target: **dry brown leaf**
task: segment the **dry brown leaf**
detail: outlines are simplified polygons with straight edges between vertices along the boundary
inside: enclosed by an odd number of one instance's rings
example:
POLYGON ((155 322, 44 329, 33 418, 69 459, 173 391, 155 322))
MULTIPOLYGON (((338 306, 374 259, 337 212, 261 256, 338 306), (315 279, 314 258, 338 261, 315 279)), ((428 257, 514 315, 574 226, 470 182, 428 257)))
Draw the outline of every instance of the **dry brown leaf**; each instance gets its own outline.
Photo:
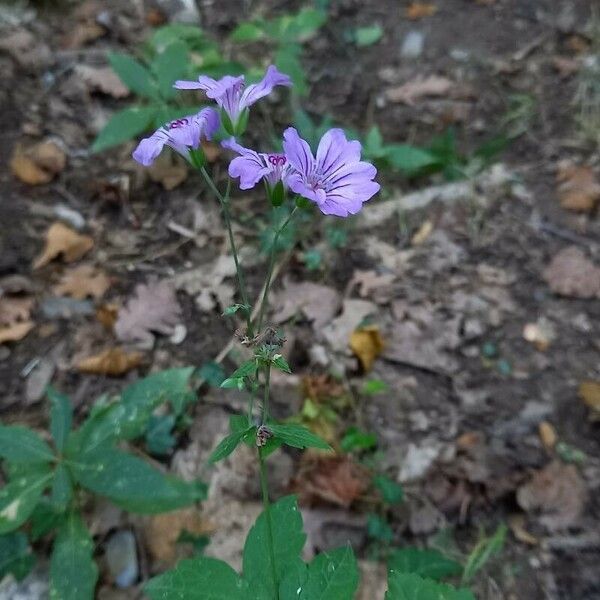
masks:
POLYGON ((379 330, 378 326, 368 326, 355 331, 351 335, 349 345, 354 354, 358 357, 364 372, 369 372, 375 360, 382 352, 384 348, 384 343, 379 330))
POLYGON ((560 183, 558 191, 561 206, 566 209, 578 212, 592 212, 600 201, 600 184, 597 179, 592 168, 588 166, 579 166, 568 163, 559 166, 556 180, 560 183))
POLYGON ((587 258, 582 250, 575 246, 570 246, 557 253, 543 273, 543 277, 553 292, 563 296, 588 299, 596 296, 600 298, 600 268, 596 266, 587 258))
POLYGON ((348 344, 351 335, 368 315, 377 312, 377 304, 366 300, 350 299, 346 299, 343 303, 342 313, 322 329, 322 334, 331 347, 336 351, 347 352, 348 348, 348 344))
POLYGON ((517 540, 528 545, 534 546, 539 544, 539 540, 525 529, 525 519, 523 515, 514 515, 508 518, 508 524, 513 534, 517 540))
POLYGON ((87 253, 94 246, 94 241, 90 236, 79 234, 60 222, 56 222, 50 226, 46 234, 46 245, 41 255, 34 261, 33 268, 37 269, 47 264, 61 254, 65 262, 73 262, 79 259, 87 253))
POLYGON ((552 59, 552 65, 561 77, 565 78, 570 76, 576 73, 580 68, 580 62, 576 60, 566 57, 561 56, 557 56, 552 59))
POLYGON ((437 6, 431 3, 414 2, 408 6, 406 10, 406 17, 411 20, 416 20, 431 16, 437 12, 437 6))
POLYGON ((539 424, 538 430, 540 438, 545 449, 551 451, 555 447, 558 437, 556 431, 552 425, 548 421, 544 421, 539 424))
POLYGON ((101 305, 96 312, 96 317, 99 322, 108 330, 112 331, 117 320, 119 308, 117 304, 111 303, 101 305))
POLYGON ((392 102, 400 102, 409 105, 414 105, 415 101, 419 100, 426 97, 440 97, 448 94, 455 84, 448 78, 436 75, 432 75, 427 77, 420 76, 400 86, 386 90, 386 97, 392 102))
POLYGON ((584 381, 579 385, 578 392, 579 396, 584 403, 590 410, 590 419, 593 421, 600 421, 600 381, 584 381))
POLYGON ((25 183, 32 185, 39 185, 49 183, 59 173, 66 167, 66 155, 58 145, 51 141, 44 141, 27 148, 20 143, 15 146, 10 163, 10 167, 13 174, 19 179, 25 183))
POLYGON ((540 522, 551 531, 568 528, 579 519, 586 501, 587 493, 585 485, 576 467, 572 464, 566 465, 558 461, 554 461, 540 470, 535 472, 530 480, 517 489, 517 500, 521 508, 529 512, 538 510, 541 514, 540 522))
POLYGON ((98 269, 91 265, 81 265, 70 270, 64 273, 60 281, 53 289, 54 294, 60 296, 69 296, 78 299, 84 299, 88 297, 97 298, 102 297, 111 284, 111 281, 105 272, 98 269))
POLYGON ((142 284, 136 286, 134 295, 120 311, 114 329, 118 339, 122 341, 135 343, 145 348, 151 348, 154 342, 154 336, 152 332, 156 332, 166 335, 172 335, 175 326, 180 322, 181 311, 172 283, 168 281, 151 282, 146 285, 142 284))
POLYGON ((188 169, 185 163, 180 159, 171 153, 163 152, 152 164, 149 168, 146 169, 152 181, 161 183, 165 190, 171 190, 175 188, 185 181, 188 175, 188 169))
POLYGON ((105 35, 107 30, 98 23, 91 21, 76 24, 73 29, 67 32, 62 41, 63 47, 69 49, 77 49, 105 35))
POLYGON ((393 283, 396 278, 395 274, 386 273, 380 274, 373 270, 364 271, 362 270, 356 270, 349 286, 351 289, 354 285, 358 285, 358 289, 359 295, 363 298, 369 298, 380 304, 387 304, 394 295, 393 283))
POLYGON ((31 321, 25 321, 21 322, 18 322, 8 326, 0 327, 0 343, 3 343, 11 341, 18 341, 22 339, 32 330, 35 324, 31 321))
POLYGON ((213 163, 217 161, 220 157, 222 153, 222 147, 218 144, 211 142, 206 141, 202 141, 202 149, 206 158, 209 163, 213 163))
POLYGON ((79 361, 76 366, 80 372, 86 373, 116 376, 122 375, 135 368, 141 363, 143 357, 141 353, 137 352, 127 352, 119 347, 108 349, 98 354, 79 361))
POLYGON ((420 245, 426 241, 429 237, 433 231, 434 226, 432 221, 426 220, 420 227, 416 233, 412 236, 411 243, 414 247, 420 245))
POLYGON ((11 325, 17 322, 28 321, 35 301, 31 298, 25 297, 0 297, 0 326, 11 325))
POLYGON ((130 93, 129 89, 125 86, 111 67, 94 67, 86 65, 77 65, 76 72, 86 84, 91 91, 98 91, 116 98, 122 98, 127 97, 130 93))

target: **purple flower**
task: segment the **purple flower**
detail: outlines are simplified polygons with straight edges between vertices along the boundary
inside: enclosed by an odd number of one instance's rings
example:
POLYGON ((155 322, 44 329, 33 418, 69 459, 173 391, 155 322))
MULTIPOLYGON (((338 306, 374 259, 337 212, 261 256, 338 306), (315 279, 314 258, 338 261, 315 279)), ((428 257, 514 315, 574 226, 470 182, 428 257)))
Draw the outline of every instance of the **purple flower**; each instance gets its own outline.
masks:
POLYGON ((142 139, 132 154, 133 158, 144 166, 149 166, 161 152, 165 145, 169 146, 187 159, 189 155, 189 149, 198 149, 202 137, 210 140, 219 128, 219 117, 217 111, 211 108, 205 108, 196 114, 174 120, 158 129, 149 137, 142 139))
POLYGON ((234 138, 222 142, 222 146, 235 152, 239 155, 231 161, 228 172, 231 178, 240 178, 240 189, 245 190, 253 188, 263 177, 272 189, 281 180, 285 187, 287 176, 289 172, 289 165, 287 159, 283 154, 273 153, 259 153, 255 151, 244 147, 237 143, 234 138))
POLYGON ((205 76, 200 75, 197 81, 189 81, 179 80, 175 82, 174 87, 178 89, 200 89, 205 91, 208 98, 214 99, 221 108, 226 112, 235 127, 242 112, 260 99, 270 94, 274 87, 279 85, 291 87, 292 83, 288 76, 278 71, 275 66, 271 64, 268 68, 264 77, 260 82, 246 86, 244 76, 226 76, 218 80, 205 76))
POLYGON ((379 191, 380 185, 373 180, 377 172, 375 167, 371 164, 360 160, 361 146, 358 141, 348 141, 342 129, 332 129, 325 133, 320 141, 315 159, 307 142, 300 138, 296 129, 290 127, 284 133, 283 149, 291 167, 287 180, 288 187, 296 193, 315 202, 324 214, 344 217, 359 212, 363 204, 379 191))

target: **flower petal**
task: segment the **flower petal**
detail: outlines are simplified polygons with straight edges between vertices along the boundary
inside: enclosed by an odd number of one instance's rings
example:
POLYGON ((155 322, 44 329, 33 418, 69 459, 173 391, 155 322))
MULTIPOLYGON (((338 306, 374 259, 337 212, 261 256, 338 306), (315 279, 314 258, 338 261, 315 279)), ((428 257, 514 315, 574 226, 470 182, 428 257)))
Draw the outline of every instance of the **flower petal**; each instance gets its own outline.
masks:
POLYGON ((165 144, 168 140, 168 134, 162 127, 149 137, 142 139, 132 154, 133 158, 138 162, 145 166, 151 165, 156 158, 161 152, 165 144))
POLYGON ((264 77, 260 82, 247 86, 242 95, 240 101, 240 111, 250 106, 260 99, 268 95, 272 92, 273 88, 279 85, 284 86, 291 86, 292 82, 289 76, 279 71, 276 66, 270 65, 267 70, 264 77))
POLYGON ((317 168, 324 178, 334 175, 339 168, 346 164, 354 163, 360 161, 361 145, 359 141, 348 141, 343 130, 338 128, 334 128, 326 132, 321 139, 317 151, 316 159, 317 163, 317 168))
POLYGON ((283 146, 286 157, 290 164, 305 177, 308 177, 312 172, 314 168, 315 162, 312 152, 308 143, 299 136, 295 128, 291 127, 285 130, 283 146))

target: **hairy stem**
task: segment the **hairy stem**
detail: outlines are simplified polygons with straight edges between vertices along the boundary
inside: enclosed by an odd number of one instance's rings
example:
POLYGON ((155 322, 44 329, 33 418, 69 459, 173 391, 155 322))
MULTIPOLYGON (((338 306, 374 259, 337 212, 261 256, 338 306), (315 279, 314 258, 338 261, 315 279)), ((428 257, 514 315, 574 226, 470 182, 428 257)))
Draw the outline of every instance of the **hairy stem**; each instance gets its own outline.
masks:
POLYGON ((275 599, 279 600, 279 596, 278 581, 275 560, 275 553, 272 521, 268 487, 268 482, 266 472, 265 460, 262 453, 262 449, 258 447, 258 451, 260 470, 260 475, 262 498, 266 523, 267 529, 267 541, 272 573, 275 589, 275 599))
POLYGON ((221 206, 235 265, 239 288, 243 303, 246 307, 244 311, 245 313, 247 325, 247 334, 250 338, 253 334, 250 306, 246 289, 243 272, 239 261, 237 249, 233 233, 229 208, 229 195, 231 180, 228 180, 225 196, 221 194, 203 165, 200 170, 207 184, 218 200, 221 206))

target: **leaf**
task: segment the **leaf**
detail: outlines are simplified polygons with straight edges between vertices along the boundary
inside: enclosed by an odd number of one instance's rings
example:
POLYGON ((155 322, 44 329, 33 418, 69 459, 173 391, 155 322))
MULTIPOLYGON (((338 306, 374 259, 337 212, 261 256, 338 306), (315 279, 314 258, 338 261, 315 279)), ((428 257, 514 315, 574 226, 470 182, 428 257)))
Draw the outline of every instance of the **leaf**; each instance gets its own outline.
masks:
POLYGON ((166 47, 163 51, 158 54, 151 65, 152 70, 156 77, 160 94, 166 99, 174 98, 176 91, 173 87, 175 81, 184 77, 188 68, 188 48, 184 42, 174 42, 166 47))
POLYGON ((292 19, 285 30, 286 42, 292 37, 297 41, 304 42, 311 38, 327 20, 327 15, 324 11, 314 8, 307 7, 300 10, 292 19))
POLYGON ((507 528, 504 524, 501 524, 493 535, 480 541, 471 552, 468 557, 464 569, 462 579, 463 584, 469 583, 473 579, 474 575, 482 569, 493 556, 499 554, 502 550, 506 538, 507 528))
POLYGON ((543 273, 543 278, 548 284, 552 291, 562 296, 587 299, 600 296, 600 268, 588 259, 582 250, 575 246, 569 246, 557 253, 543 273))
POLYGON ((253 427, 250 427, 244 430, 235 431, 222 439, 210 456, 208 460, 209 463, 213 464, 225 458, 230 455, 245 438, 251 437, 252 433, 257 428, 253 427))
POLYGON ((388 578, 388 590, 385 596, 385 600, 476 600, 471 592, 464 588, 457 589, 452 586, 446 584, 438 583, 433 580, 423 578, 416 574, 390 571, 388 578))
POLYGON ((52 504, 59 513, 66 510, 73 494, 73 483, 68 468, 61 462, 56 468, 54 476, 51 494, 51 500, 52 504))
POLYGON ((0 327, 0 343, 18 341, 22 339, 34 328, 35 324, 31 321, 24 321, 26 322, 21 322, 10 325, 0 327))
POLYGON ((56 175, 63 171, 66 165, 66 156, 64 152, 58 145, 51 141, 43 141, 26 148, 21 144, 16 145, 10 161, 10 167, 12 172, 19 180, 30 185, 39 185, 48 183, 54 179, 56 175))
POLYGON ((385 392, 389 390, 389 386, 383 381, 378 379, 372 379, 365 382, 364 383, 361 388, 361 393, 369 396, 373 396, 385 392))
POLYGON ((345 452, 349 452, 363 450, 369 450, 377 447, 377 436, 373 433, 364 432, 353 426, 348 429, 341 441, 341 447, 345 452))
POLYGON ((153 81, 150 71, 134 58, 126 54, 110 52, 108 56, 109 63, 126 86, 132 91, 142 96, 153 99, 157 98, 157 89, 153 81))
POLYGON ((408 176, 417 174, 424 169, 435 165, 439 163, 439 159, 434 156, 431 152, 412 146, 403 144, 394 144, 385 146, 385 157, 392 167, 402 171, 408 176))
POLYGON ((102 67, 95 67, 87 65, 75 65, 75 72, 83 81, 91 91, 98 91, 118 99, 126 97, 130 95, 130 90, 123 83, 113 68, 108 66, 102 67))
POLYGON ((60 296, 67 296, 79 299, 84 299, 88 297, 97 299, 101 298, 111 285, 111 281, 105 272, 90 265, 80 265, 64 273, 61 278, 58 284, 53 287, 53 294, 60 296))
POLYGON ((122 375, 139 366, 143 359, 143 355, 139 352, 126 352, 122 347, 108 348, 98 354, 83 359, 78 362, 76 367, 80 372, 94 374, 117 376, 122 375))
POLYGON ((162 456, 170 454, 176 444, 176 440, 172 433, 173 428, 175 424, 175 416, 170 414, 168 415, 152 415, 149 422, 146 432, 145 441, 146 447, 149 453, 153 455, 162 456))
POLYGON ((34 305, 34 299, 27 297, 16 297, 4 296, 0 298, 0 326, 12 325, 18 322, 24 322, 30 320, 31 311, 34 305))
POLYGON ((123 109, 114 113, 108 122, 100 132, 94 141, 91 147, 91 153, 97 153, 117 145, 134 138, 148 129, 157 113, 158 107, 153 106, 136 106, 123 109))
POLYGON ((280 438, 283 442, 289 446, 302 449, 305 448, 317 448, 325 450, 332 450, 331 446, 308 429, 300 425, 291 423, 292 424, 269 424, 268 426, 274 436, 280 438))
POLYGON ((559 184, 558 192, 561 206, 570 211, 592 213, 600 201, 600 185, 592 168, 588 166, 579 166, 568 163, 559 165, 557 180, 559 184))
POLYGON ((437 9, 436 5, 429 3, 413 2, 407 7, 406 12, 406 17, 411 20, 418 20, 427 17, 431 16, 436 13, 437 9))
MULTIPOLYGON (((272 528, 272 536, 275 561, 274 569, 278 581, 282 581, 284 574, 300 562, 300 554, 304 546, 306 536, 302 529, 302 518, 295 496, 287 496, 279 500, 270 507, 270 513, 272 528)), ((277 585, 273 580, 273 567, 268 549, 268 531, 266 515, 264 511, 258 518, 255 524, 250 530, 246 539, 243 552, 243 578, 249 585, 249 589, 264 589, 267 598, 272 598, 276 596, 277 585)))
POLYGON ((288 363, 284 357, 280 354, 275 354, 272 358, 272 365, 279 370, 285 373, 289 374, 292 372, 290 367, 288 363))
POLYGON ((372 481, 381 494, 383 499, 387 504, 394 505, 398 504, 403 501, 404 493, 402 486, 384 475, 376 475, 372 481))
POLYGON ((206 362, 200 368, 198 374, 200 378, 213 387, 220 387, 221 383, 225 380, 225 373, 222 365, 215 362, 206 362))
POLYGON ((93 600, 98 574, 98 568, 93 559, 94 544, 91 537, 79 514, 71 513, 61 527, 55 540, 51 558, 50 573, 50 598, 58 600, 93 600))
POLYGON ((258 368, 257 360, 253 358, 241 364, 234 372, 231 376, 232 379, 236 379, 240 378, 254 376, 258 368))
POLYGON ((53 387, 49 386, 46 391, 49 400, 51 405, 50 414, 50 429, 55 445, 59 451, 64 450, 69 433, 71 429, 73 413, 73 408, 69 398, 67 396, 56 391, 53 387))
POLYGON ((230 35, 230 40, 237 43, 252 42, 262 39, 265 36, 264 25, 251 22, 244 22, 239 24, 230 35))
POLYGON ((245 315, 249 312, 251 307, 246 304, 239 304, 239 303, 227 307, 222 314, 224 316, 230 316, 236 313, 241 310, 245 315))
POLYGON ((42 253, 33 263, 33 268, 37 269, 47 264, 61 254, 65 262, 73 262, 79 259, 92 249, 94 242, 90 236, 79 234, 59 221, 50 226, 46 234, 46 238, 45 247, 42 253))
POLYGON ((52 474, 47 465, 36 465, 34 469, 27 471, 16 476, 0 490, 0 535, 14 530, 21 526, 28 518, 41 498, 43 492, 51 480, 52 474))
POLYGON ((294 87, 294 92, 301 96, 307 95, 308 89, 308 84, 306 80, 305 72, 300 59, 302 49, 298 44, 290 43, 280 45, 275 55, 275 64, 280 71, 289 75, 292 80, 294 87))
POLYGON ((392 102, 403 103, 409 105, 414 105, 416 101, 426 97, 441 97, 447 95, 455 84, 448 78, 436 75, 431 75, 427 77, 419 76, 400 86, 387 89, 385 93, 388 100, 392 102))
POLYGON ((372 45, 378 42, 383 35, 383 29, 379 24, 357 28, 354 32, 354 38, 355 42, 358 47, 364 47, 372 45))
POLYGON ((399 549, 393 550, 388 560, 388 569, 395 572, 410 573, 437 580, 456 575, 461 573, 463 569, 459 563, 447 558, 441 553, 436 550, 424 550, 412 547, 399 549))
POLYGON ((180 323, 181 313, 181 308, 177 300, 174 288, 171 282, 166 280, 161 282, 151 282, 147 284, 140 284, 136 286, 134 295, 120 312, 115 327, 115 332, 119 340, 126 342, 132 342, 150 349, 154 343, 154 332, 171 335, 176 324, 180 323))
POLYGON ((324 552, 316 556, 308 566, 307 579, 301 587, 301 591, 298 596, 299 600, 337 600, 354 598, 358 584, 359 576, 355 557, 350 547, 345 547, 328 552, 324 552))
POLYGON ((198 482, 188 483, 163 474, 144 460, 116 449, 104 446, 83 454, 73 466, 73 472, 79 483, 91 491, 108 498, 123 509, 136 513, 150 514, 168 511, 183 507, 203 499, 206 494, 205 485, 198 482))
POLYGON ((364 371, 368 373, 371 369, 375 360, 383 351, 384 347, 384 343, 379 330, 378 326, 368 326, 359 329, 353 332, 350 337, 349 345, 351 349, 358 358, 364 371))
POLYGON ((388 544, 393 540, 393 531, 386 519, 376 514, 370 513, 367 518, 367 532, 369 537, 381 543, 388 544))
POLYGON ((223 561, 206 557, 198 557, 180 561, 174 569, 151 579, 145 586, 144 590, 151 600, 247 600, 240 578, 236 572, 223 561))
POLYGON ((28 574, 35 563, 35 556, 32 554, 26 534, 22 532, 14 532, 0 536, 0 582, 6 575, 12 574, 18 582, 28 574))
POLYGON ((0 425, 0 456, 10 462, 19 463, 35 463, 50 462, 56 459, 52 450, 32 429, 21 426, 8 426, 0 425))

